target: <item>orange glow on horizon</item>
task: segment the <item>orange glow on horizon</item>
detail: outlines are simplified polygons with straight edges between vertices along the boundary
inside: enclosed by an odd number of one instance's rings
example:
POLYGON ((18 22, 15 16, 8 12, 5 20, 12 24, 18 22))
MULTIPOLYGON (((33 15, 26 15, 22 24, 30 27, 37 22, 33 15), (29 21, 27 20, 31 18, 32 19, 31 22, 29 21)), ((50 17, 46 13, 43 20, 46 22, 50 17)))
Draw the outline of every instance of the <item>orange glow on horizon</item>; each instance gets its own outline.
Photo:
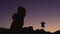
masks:
MULTIPOLYGON (((59 30, 59 28, 55 26, 50 26, 52 27, 47 27, 43 28, 45 31, 52 32, 52 33, 58 30, 59 30)), ((34 30, 39 29, 43 29, 37 25, 33 27, 34 30)))

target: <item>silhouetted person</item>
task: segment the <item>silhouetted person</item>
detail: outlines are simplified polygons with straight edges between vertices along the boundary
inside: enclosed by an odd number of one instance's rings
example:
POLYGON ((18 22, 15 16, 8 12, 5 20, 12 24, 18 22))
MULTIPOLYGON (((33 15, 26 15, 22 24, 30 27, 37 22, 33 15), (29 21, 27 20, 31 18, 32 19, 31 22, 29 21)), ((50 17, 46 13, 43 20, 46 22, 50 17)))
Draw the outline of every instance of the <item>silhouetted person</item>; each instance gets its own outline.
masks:
POLYGON ((41 22, 41 27, 44 28, 45 26, 45 22, 41 22))
POLYGON ((13 20, 10 30, 14 31, 18 31, 22 29, 24 22, 25 13, 25 9, 24 8, 19 6, 18 8, 18 12, 13 15, 12 18, 13 20))

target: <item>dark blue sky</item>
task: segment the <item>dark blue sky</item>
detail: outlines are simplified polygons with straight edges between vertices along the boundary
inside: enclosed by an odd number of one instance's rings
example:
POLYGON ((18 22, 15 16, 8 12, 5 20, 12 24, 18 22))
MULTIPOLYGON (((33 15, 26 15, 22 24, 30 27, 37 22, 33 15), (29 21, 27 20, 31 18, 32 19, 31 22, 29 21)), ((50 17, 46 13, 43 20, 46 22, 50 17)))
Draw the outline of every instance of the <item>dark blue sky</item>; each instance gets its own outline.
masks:
POLYGON ((54 32, 55 31, 60 29, 60 1, 56 0, 0 0, 0 27, 9 28, 12 22, 12 16, 16 11, 17 13, 17 9, 19 5, 24 7, 25 9, 26 7, 26 15, 25 20, 24 27, 27 26, 25 27, 29 26, 33 26, 34 29, 38 29, 37 28, 41 29, 40 24, 41 21, 45 21, 46 22, 46 26, 45 30, 48 31, 54 32))

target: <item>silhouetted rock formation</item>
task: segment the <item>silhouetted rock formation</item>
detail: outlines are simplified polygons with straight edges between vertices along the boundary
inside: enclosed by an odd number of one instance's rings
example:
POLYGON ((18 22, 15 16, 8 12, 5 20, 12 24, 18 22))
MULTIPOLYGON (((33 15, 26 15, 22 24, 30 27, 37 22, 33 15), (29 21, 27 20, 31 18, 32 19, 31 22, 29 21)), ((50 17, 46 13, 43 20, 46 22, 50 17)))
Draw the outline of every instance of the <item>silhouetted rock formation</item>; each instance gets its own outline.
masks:
POLYGON ((52 34, 60 34, 60 30, 57 31, 52 34))
POLYGON ((0 34, 53 34, 50 32, 46 32, 46 31, 42 29, 40 30, 38 29, 34 31, 32 26, 28 26, 30 27, 25 27, 20 31, 15 31, 17 32, 13 31, 15 32, 10 32, 9 29, 4 28, 0 28, 0 34))
POLYGON ((45 22, 41 22, 41 27, 44 28, 45 26, 45 22))
POLYGON ((25 33, 23 34, 33 34, 34 32, 33 27, 31 26, 27 27, 24 27, 22 31, 25 33))
POLYGON ((0 34, 6 34, 4 33, 8 32, 9 29, 5 28, 0 28, 0 34))
MULTIPOLYGON (((60 34, 60 30, 53 33, 49 32, 47 32, 43 29, 39 29, 33 30, 33 27, 32 26, 26 27, 23 28, 24 22, 24 18, 26 14, 26 11, 23 7, 19 6, 18 8, 18 12, 13 15, 12 17, 13 21, 11 25, 10 29, 0 28, 0 34, 60 34)), ((41 22, 41 27, 43 27, 44 29, 45 25, 44 27, 45 22, 41 22)))
POLYGON ((18 8, 18 12, 13 15, 12 17, 13 21, 10 29, 12 31, 18 31, 22 29, 24 22, 25 13, 25 9, 23 7, 19 6, 18 8))
POLYGON ((34 33, 37 34, 53 34, 51 32, 47 32, 43 29, 39 30, 38 28, 37 31, 36 29, 34 33))

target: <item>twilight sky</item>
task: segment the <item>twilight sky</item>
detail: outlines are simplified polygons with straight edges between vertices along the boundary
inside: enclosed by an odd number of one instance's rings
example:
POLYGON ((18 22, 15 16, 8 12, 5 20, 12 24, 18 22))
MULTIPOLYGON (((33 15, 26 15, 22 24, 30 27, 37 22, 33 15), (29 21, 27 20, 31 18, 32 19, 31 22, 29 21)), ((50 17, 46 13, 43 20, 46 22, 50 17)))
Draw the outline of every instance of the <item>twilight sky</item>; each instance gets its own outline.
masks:
POLYGON ((56 0, 0 0, 0 27, 9 28, 12 22, 12 16, 16 11, 17 13, 17 9, 19 5, 24 7, 25 9, 26 7, 26 16, 24 20, 25 20, 24 27, 33 26, 34 29, 39 29, 37 28, 41 29, 40 21, 41 22, 42 21, 46 22, 45 29, 47 31, 53 32, 60 29, 60 1, 56 0))

